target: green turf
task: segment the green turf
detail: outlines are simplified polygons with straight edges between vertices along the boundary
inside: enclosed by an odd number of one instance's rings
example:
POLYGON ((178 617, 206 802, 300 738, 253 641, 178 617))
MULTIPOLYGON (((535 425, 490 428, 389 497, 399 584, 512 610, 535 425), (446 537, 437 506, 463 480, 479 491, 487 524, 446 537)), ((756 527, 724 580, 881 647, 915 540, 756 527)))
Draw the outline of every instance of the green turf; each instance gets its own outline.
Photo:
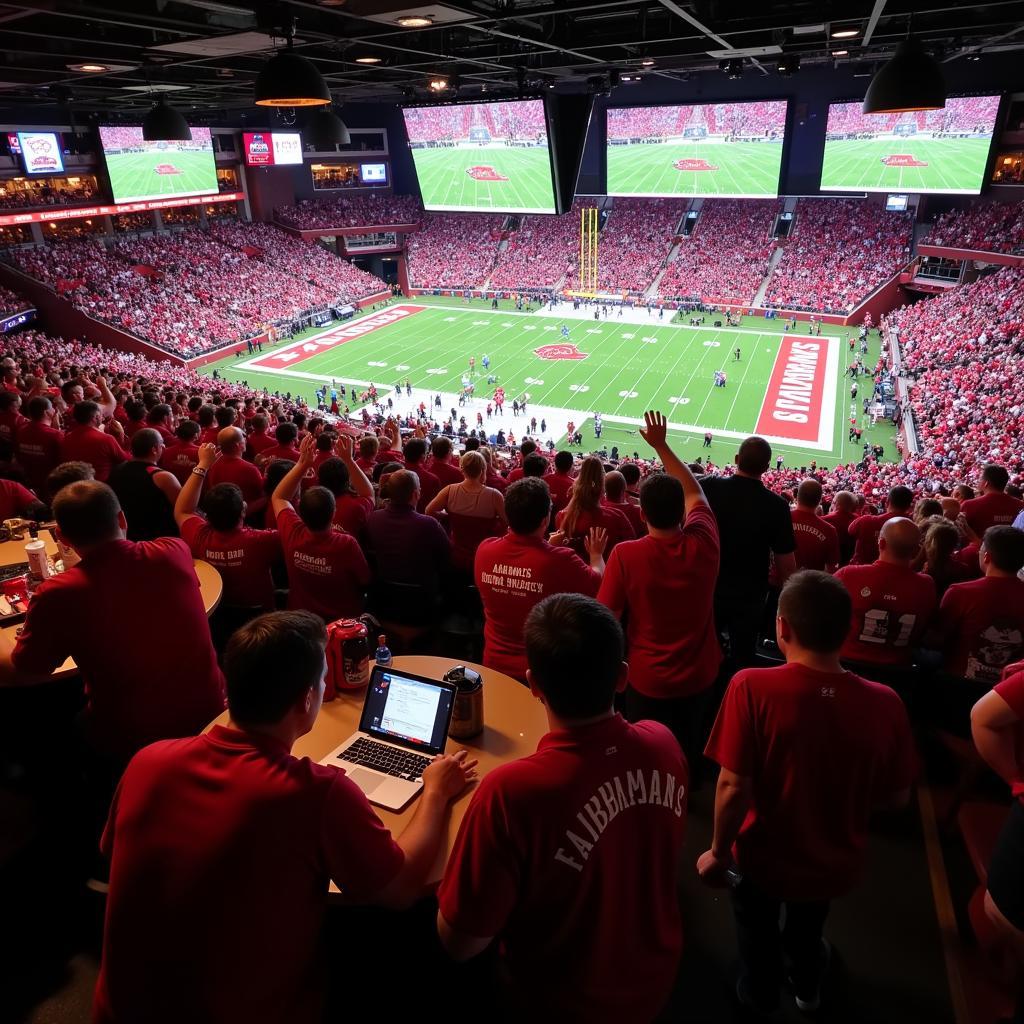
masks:
POLYGON ((547 147, 512 148, 496 145, 481 145, 470 148, 441 147, 430 149, 413 149, 412 154, 425 208, 452 211, 488 212, 493 211, 555 213, 551 171, 547 147), (490 166, 507 181, 483 181, 471 177, 467 170, 475 166, 490 166))
POLYGON ((774 197, 778 194, 782 150, 781 143, 757 143, 749 142, 715 143, 695 140, 669 143, 610 145, 607 150, 607 191, 609 195, 670 196, 774 197), (718 170, 685 171, 677 169, 674 164, 681 159, 702 159, 718 170))
POLYGON ((143 153, 133 152, 107 154, 106 159, 115 201, 122 202, 176 195, 191 195, 218 191, 218 184, 212 151, 187 151, 181 152, 152 150, 143 153), (157 174, 155 168, 162 164, 171 164, 180 170, 180 174, 157 174))
MULTIPOLYGON (((594 446, 590 413, 640 418, 647 408, 663 409, 673 423, 699 426, 699 432, 673 432, 674 442, 693 459, 701 453, 703 428, 750 433, 755 427, 782 333, 759 318, 747 318, 740 330, 705 330, 673 325, 666 319, 634 324, 617 320, 567 320, 571 342, 589 354, 587 359, 551 361, 537 357, 533 350, 541 345, 562 342, 560 319, 461 306, 449 297, 446 305, 434 305, 408 318, 294 364, 290 368, 316 378, 296 377, 240 367, 251 357, 232 358, 215 365, 226 378, 305 397, 312 405, 317 381, 369 382, 387 389, 408 377, 414 386, 455 393, 472 354, 480 371, 482 356, 487 353, 509 400, 527 391, 533 404, 565 408, 583 428, 586 446, 594 446), (724 367, 730 378, 727 389, 712 388, 713 370, 724 367), (742 361, 732 362, 735 347, 741 347, 742 361)), ((849 411, 849 379, 839 377, 834 448, 829 453, 802 448, 798 443, 774 445, 791 466, 815 460, 822 466, 858 460, 860 448, 846 440, 849 411)), ((606 418, 601 442, 650 455, 633 424, 617 425, 606 418)), ((885 444, 888 458, 895 458, 892 425, 883 424, 865 431, 865 440, 885 444)), ((738 442, 734 438, 716 437, 711 453, 718 462, 731 458, 738 442)), ((870 366, 878 357, 877 339, 866 360, 870 366)), ((548 428, 561 435, 565 422, 551 422, 548 428)), ((478 395, 487 390, 483 375, 477 374, 478 395)))
POLYGON ((867 140, 834 140, 826 142, 821 177, 821 190, 878 191, 904 190, 913 191, 936 191, 946 193, 977 193, 981 188, 990 144, 990 140, 972 138, 934 139, 924 136, 867 140), (884 158, 896 154, 908 154, 928 165, 923 167, 888 166, 883 163, 884 158))

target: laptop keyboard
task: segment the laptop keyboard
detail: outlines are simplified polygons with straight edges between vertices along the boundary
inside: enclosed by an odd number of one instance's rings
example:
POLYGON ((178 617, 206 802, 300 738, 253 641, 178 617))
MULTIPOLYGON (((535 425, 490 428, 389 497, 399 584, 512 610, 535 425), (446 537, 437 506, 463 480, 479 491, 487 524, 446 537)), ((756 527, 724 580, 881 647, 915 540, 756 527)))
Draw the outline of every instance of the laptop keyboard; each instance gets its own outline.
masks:
POLYGON ((360 737, 346 749, 337 755, 339 760, 374 769, 385 774, 412 781, 419 781, 424 771, 433 759, 362 737, 360 737))

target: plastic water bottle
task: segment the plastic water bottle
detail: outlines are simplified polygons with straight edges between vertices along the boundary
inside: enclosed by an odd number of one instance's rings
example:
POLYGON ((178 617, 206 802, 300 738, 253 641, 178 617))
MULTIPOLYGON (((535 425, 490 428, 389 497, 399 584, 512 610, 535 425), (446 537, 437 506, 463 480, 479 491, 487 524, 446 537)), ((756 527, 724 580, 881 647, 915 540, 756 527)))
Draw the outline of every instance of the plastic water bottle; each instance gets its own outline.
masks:
POLYGON ((386 634, 380 634, 378 638, 378 646, 375 653, 375 662, 377 666, 384 668, 390 667, 392 662, 392 654, 386 643, 386 634))

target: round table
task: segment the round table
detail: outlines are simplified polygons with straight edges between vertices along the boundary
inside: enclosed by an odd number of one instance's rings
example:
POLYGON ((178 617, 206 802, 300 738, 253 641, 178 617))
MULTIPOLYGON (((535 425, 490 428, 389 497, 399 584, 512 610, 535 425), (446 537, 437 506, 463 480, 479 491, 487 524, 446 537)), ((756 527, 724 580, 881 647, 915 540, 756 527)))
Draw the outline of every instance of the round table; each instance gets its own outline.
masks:
MULTIPOLYGON (((221 601, 223 589, 223 581, 217 570, 209 563, 200 559, 193 559, 194 570, 200 585, 200 590, 207 616, 211 616, 221 601)), ((30 540, 26 533, 24 540, 13 540, 0 543, 0 566, 8 566, 28 561, 24 546, 30 540)), ((53 559, 59 558, 59 551, 53 538, 48 530, 39 530, 39 538, 45 542, 48 555, 53 559)), ((78 671, 73 659, 69 658, 53 672, 53 678, 59 678, 71 675, 78 671)), ((15 623, 1 628, 4 632, 17 630, 21 623, 15 623)), ((12 635, 11 647, 15 641, 12 635)))
MULTIPOLYGON (((543 705, 517 680, 480 665, 436 656, 403 656, 394 658, 393 668, 439 680, 455 664, 464 664, 480 673, 484 681, 484 731, 468 741, 447 740, 446 752, 453 753, 465 747, 478 760, 480 777, 501 764, 533 753, 549 726, 543 705)), ((294 755, 319 761, 357 730, 366 691, 361 689, 356 691, 341 691, 333 701, 325 703, 310 733, 298 739, 293 748, 294 755)), ((439 855, 430 872, 428 884, 434 887, 440 880, 474 789, 468 788, 452 805, 439 855)), ((374 810, 395 836, 399 836, 412 819, 419 801, 414 798, 400 813, 374 806, 374 810)), ((228 716, 226 712, 211 724, 226 724, 228 716)))

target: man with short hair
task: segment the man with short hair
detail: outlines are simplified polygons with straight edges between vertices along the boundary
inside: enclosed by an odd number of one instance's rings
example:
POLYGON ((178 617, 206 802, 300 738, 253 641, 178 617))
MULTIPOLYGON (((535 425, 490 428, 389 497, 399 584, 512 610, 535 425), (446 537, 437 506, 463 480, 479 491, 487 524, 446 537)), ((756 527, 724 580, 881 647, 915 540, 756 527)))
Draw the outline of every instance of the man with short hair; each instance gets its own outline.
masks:
POLYGON ((248 508, 241 490, 235 483, 220 483, 207 490, 204 506, 206 519, 196 513, 205 482, 209 480, 209 471, 219 458, 216 446, 207 444, 199 448, 199 462, 181 489, 174 510, 175 519, 182 537, 188 544, 194 557, 206 560, 217 569, 223 581, 223 604, 230 608, 258 608, 266 612, 274 609, 274 585, 271 568, 283 557, 278 530, 254 530, 243 525, 248 508))
POLYGON ((185 483, 198 462, 199 447, 197 442, 200 434, 200 427, 194 420, 182 419, 175 432, 175 441, 165 448, 160 461, 160 466, 175 476, 181 485, 185 483))
POLYGON ((537 451, 537 444, 532 440, 528 438, 522 441, 519 447, 521 462, 520 466, 512 469, 509 473, 507 478, 509 484, 523 478, 525 474, 525 461, 529 456, 537 451))
POLYGON ((28 485, 39 494, 44 494, 47 475, 61 462, 62 432, 53 426, 56 411, 50 398, 44 395, 36 395, 27 402, 28 419, 17 431, 15 443, 15 455, 17 462, 24 468, 28 485))
POLYGON ((961 511, 973 532, 979 536, 983 536, 988 528, 995 525, 1012 525, 1016 518, 1024 509, 1024 501, 1011 496, 1007 492, 1009 474, 1004 466, 989 463, 983 467, 978 486, 978 496, 963 502, 961 511))
POLYGON ((337 619, 358 617, 363 611, 365 589, 371 578, 369 567, 357 541, 351 535, 331 529, 336 503, 333 494, 323 486, 309 487, 301 496, 297 513, 292 504, 303 476, 315 459, 315 438, 308 434, 299 449, 299 458, 271 495, 271 504, 281 536, 289 582, 288 608, 312 611, 329 623, 337 619))
POLYGON ((525 477, 544 478, 550 469, 550 465, 547 459, 542 455, 537 452, 532 452, 523 458, 520 478, 525 477))
POLYGON ((837 569, 840 556, 839 539, 836 529, 816 512, 823 496, 821 484, 813 478, 806 478, 798 485, 795 505, 791 510, 795 546, 795 561, 798 569, 811 569, 833 573, 837 569))
POLYGON ((298 429, 294 422, 283 422, 278 425, 275 432, 276 444, 266 449, 260 453, 256 460, 257 465, 262 471, 271 462, 278 459, 283 459, 295 463, 298 458, 298 449, 295 444, 298 436, 298 429))
POLYGON ((607 533, 602 529, 591 529, 585 541, 590 563, 589 567, 571 548, 549 544, 547 539, 551 506, 550 494, 544 479, 524 478, 509 487, 505 494, 505 514, 509 528, 504 536, 485 539, 476 550, 474 561, 474 577, 485 612, 483 664, 521 680, 525 679, 527 666, 523 641, 523 627, 530 609, 545 597, 557 593, 572 592, 595 596, 605 565, 603 556, 607 543, 607 533))
POLYGON ((771 446, 762 438, 753 436, 742 442, 735 457, 736 471, 731 477, 703 477, 700 482, 717 522, 721 548, 721 561, 715 596, 715 622, 718 629, 728 633, 730 657, 738 667, 752 663, 767 593, 770 561, 773 555, 779 586, 795 569, 795 545, 789 509, 784 499, 765 488, 761 479, 771 465, 771 446))
POLYGON ((841 653, 843 658, 864 667, 905 667, 910 665, 914 648, 924 633, 936 608, 936 592, 934 580, 929 576, 915 571, 911 566, 921 546, 920 530, 909 518, 895 517, 889 519, 881 528, 878 540, 879 558, 870 565, 849 564, 835 574, 849 592, 853 609, 848 636, 841 653))
POLYGON ((85 734, 92 747, 121 766, 133 752, 153 740, 193 734, 223 710, 223 679, 217 664, 198 581, 187 545, 176 537, 136 543, 126 539, 126 519, 113 490, 97 480, 66 485, 52 501, 59 537, 80 556, 79 564, 44 582, 35 592, 20 636, 8 657, 18 682, 45 682, 67 657, 73 657, 83 678, 86 693, 85 734))
POLYGON ((451 484, 460 484, 464 478, 457 464, 453 464, 451 460, 452 450, 452 442, 447 436, 437 436, 431 444, 432 457, 429 466, 430 471, 437 477, 442 487, 451 484))
POLYGON ((259 469, 244 458, 247 443, 245 434, 239 427, 229 426, 219 430, 216 442, 222 456, 210 467, 205 486, 212 488, 222 483, 232 483, 239 487, 249 508, 249 514, 260 510, 266 502, 263 485, 263 478, 259 469))
POLYGON ((984 575, 979 579, 950 586, 942 598, 939 620, 944 656, 943 671, 990 687, 998 681, 1004 668, 1024 656, 1024 582, 1017 576, 1024 565, 1024 532, 1007 525, 995 525, 985 531, 979 555, 979 564, 984 575))
POLYGON ((99 1024, 129 1021, 169 1024, 190 1020, 276 1024, 315 1024, 321 1020, 328 971, 322 937, 331 880, 353 901, 394 908, 409 906, 422 892, 444 836, 449 805, 477 774, 465 751, 437 758, 425 771, 415 815, 396 842, 343 770, 292 755, 293 743, 312 729, 322 704, 326 668, 324 623, 307 612, 280 612, 259 617, 234 633, 224 656, 230 718, 203 735, 149 746, 131 761, 117 790, 101 846, 112 861, 102 960, 92 1015, 99 1024))
POLYGON ((554 455, 553 470, 545 479, 550 493, 553 518, 568 505, 574 483, 572 472, 575 460, 571 452, 561 450, 554 455))
POLYGON ((853 554, 855 542, 849 533, 849 527, 856 517, 857 498, 851 491, 844 490, 836 493, 832 500, 829 513, 821 517, 823 521, 832 526, 838 536, 839 550, 839 565, 847 565, 853 554))
POLYGON ((171 406, 165 403, 158 403, 149 410, 146 419, 146 427, 157 430, 161 436, 165 446, 173 444, 175 439, 173 427, 173 416, 171 406))
POLYGON ((425 459, 428 449, 427 443, 422 437, 412 437, 404 445, 404 468, 416 473, 419 481, 419 494, 418 511, 423 512, 426 506, 441 491, 441 483, 438 477, 426 467, 425 459))
POLYGON ((175 537, 178 533, 174 519, 173 510, 181 485, 174 475, 158 466, 164 450, 163 438, 156 429, 145 427, 134 434, 130 440, 132 459, 115 467, 110 476, 110 485, 116 494, 127 521, 127 538, 132 541, 152 540, 161 537, 175 537))
POLYGON ((733 895, 741 972, 736 995, 746 1007, 767 1014, 778 1008, 784 953, 791 963, 791 981, 799 1010, 816 1011, 829 953, 821 935, 831 901, 855 888, 862 874, 869 814, 873 808, 905 806, 916 771, 914 745, 905 708, 893 690, 846 672, 839 660, 851 615, 851 601, 841 582, 824 573, 803 569, 788 579, 780 595, 776 633, 787 664, 777 668, 743 670, 732 678, 707 746, 707 756, 720 764, 711 848, 697 860, 698 873, 711 885, 725 885, 734 862, 742 877, 733 895), (786 906, 785 926, 780 930, 780 909, 786 906))
POLYGON ((854 550, 849 564, 860 565, 870 565, 879 558, 879 535, 885 523, 894 518, 910 518, 913 506, 913 491, 905 485, 896 485, 889 491, 886 511, 876 515, 862 515, 852 521, 848 528, 848 533, 855 541, 854 550))
POLYGON ((131 457, 114 436, 101 430, 102 416, 99 405, 91 401, 79 401, 75 405, 72 413, 74 424, 65 435, 61 451, 61 461, 83 461, 94 465, 97 480, 103 482, 109 479, 112 468, 131 457))
POLYGON ((640 505, 628 500, 626 494, 626 481, 622 474, 615 469, 606 473, 604 477, 604 495, 600 502, 603 506, 615 509, 623 514, 629 522, 633 530, 635 538, 642 538, 647 532, 640 505))
POLYGON ((247 451, 253 460, 257 460, 262 453, 275 446, 275 440, 269 436, 267 432, 269 423, 268 417, 264 414, 260 413, 253 416, 250 422, 251 431, 247 436, 247 451))
POLYGON ((712 689, 722 657, 714 627, 713 598, 719 560, 717 523, 698 482, 667 443, 667 423, 662 413, 647 412, 641 435, 654 450, 666 471, 648 476, 641 488, 641 511, 648 534, 639 540, 622 542, 613 549, 597 596, 619 619, 625 617, 630 671, 624 706, 630 721, 652 718, 670 728, 684 750, 696 785, 704 743, 712 689))
MULTIPOLYGON (((547 596, 531 610, 525 628, 529 689, 545 705, 550 729, 533 755, 496 767, 483 779, 466 812, 438 894, 437 929, 443 946, 457 960, 469 959, 498 939, 509 1017, 599 1021, 652 1020, 662 1010, 674 983, 683 938, 676 888, 687 810, 687 764, 666 727, 651 721, 629 724, 613 710, 613 698, 627 683, 621 628, 608 611, 595 601, 576 593, 547 596), (628 881, 629 899, 612 898, 628 881)), ((542 484, 527 478, 510 486, 507 499, 518 489, 542 484)))

